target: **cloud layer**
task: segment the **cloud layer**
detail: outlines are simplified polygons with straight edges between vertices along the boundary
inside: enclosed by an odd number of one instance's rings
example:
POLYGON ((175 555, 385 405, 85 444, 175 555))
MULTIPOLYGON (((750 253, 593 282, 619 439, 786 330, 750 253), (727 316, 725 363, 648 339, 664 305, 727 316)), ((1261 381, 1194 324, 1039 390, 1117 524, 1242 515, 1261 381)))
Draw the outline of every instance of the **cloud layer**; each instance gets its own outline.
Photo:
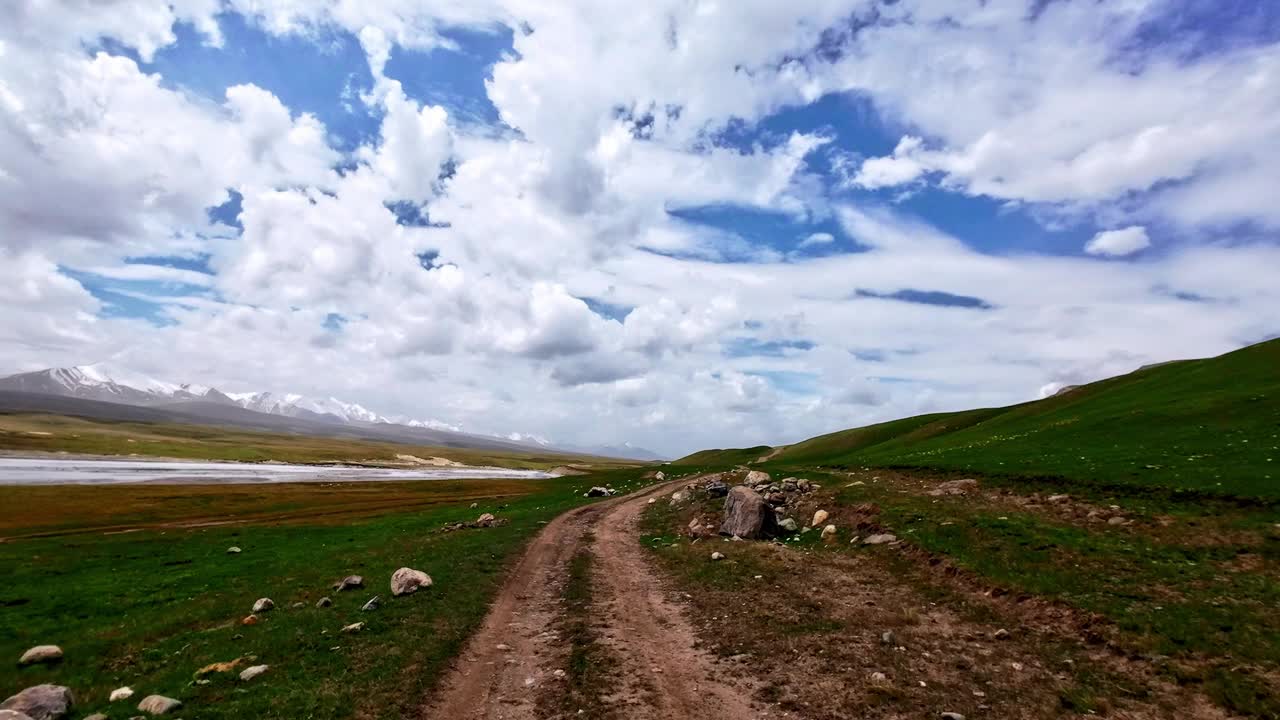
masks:
POLYGON ((687 3, 369 2, 197 0, 107 6, 65 0, 0 9, 0 340, 0 371, 104 361, 179 381, 349 397, 384 414, 432 417, 474 432, 534 434, 571 445, 630 442, 676 455, 700 447, 780 442, 911 413, 1030 400, 1046 385, 1085 382, 1156 360, 1218 353, 1280 333, 1276 188, 1280 163, 1280 40, 1249 29, 1280 26, 1266 18, 1217 19, 1212 42, 1171 25, 1199 5, 1155 0, 1108 4, 973 1, 687 3), (335 68, 351 89, 319 110, 282 100, 304 77, 258 77, 217 85, 152 64, 183 52, 246 52, 271 37, 313 45, 320 54, 343 38, 365 56, 356 66, 335 68), (485 81, 466 102, 424 91, 403 68, 416 60, 422 74, 442 60, 480 66, 485 81), (366 130, 344 140, 325 123, 344 114, 368 119, 366 130), (465 107, 491 103, 498 121, 480 124, 465 107), (487 59, 477 47, 510 42, 487 59))

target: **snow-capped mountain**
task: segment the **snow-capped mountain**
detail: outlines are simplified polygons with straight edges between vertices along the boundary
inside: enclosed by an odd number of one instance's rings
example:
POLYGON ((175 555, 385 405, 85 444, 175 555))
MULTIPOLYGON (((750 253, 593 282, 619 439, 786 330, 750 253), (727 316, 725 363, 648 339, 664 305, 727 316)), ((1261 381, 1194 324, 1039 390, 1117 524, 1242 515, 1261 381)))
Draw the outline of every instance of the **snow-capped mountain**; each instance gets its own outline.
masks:
POLYGON ((100 364, 65 368, 54 368, 0 378, 0 389, 67 396, 137 405, 160 405, 185 401, 203 401, 234 405, 253 411, 284 416, 328 421, 399 424, 411 427, 457 431, 458 427, 435 420, 392 419, 374 412, 361 405, 332 398, 314 398, 298 394, 280 394, 268 392, 226 393, 204 385, 168 382, 100 364))

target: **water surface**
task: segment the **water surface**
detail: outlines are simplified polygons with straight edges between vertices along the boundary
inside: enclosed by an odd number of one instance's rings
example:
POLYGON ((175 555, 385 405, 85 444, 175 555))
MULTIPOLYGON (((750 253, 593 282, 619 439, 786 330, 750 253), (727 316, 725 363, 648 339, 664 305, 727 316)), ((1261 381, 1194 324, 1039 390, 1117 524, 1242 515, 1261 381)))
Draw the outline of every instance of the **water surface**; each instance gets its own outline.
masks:
POLYGON ((481 467, 370 468, 366 467, 294 465, 288 464, 41 458, 0 458, 0 485, 103 484, 137 483, 186 484, 313 482, 339 482, 487 478, 521 478, 530 479, 554 477, 548 472, 481 467))

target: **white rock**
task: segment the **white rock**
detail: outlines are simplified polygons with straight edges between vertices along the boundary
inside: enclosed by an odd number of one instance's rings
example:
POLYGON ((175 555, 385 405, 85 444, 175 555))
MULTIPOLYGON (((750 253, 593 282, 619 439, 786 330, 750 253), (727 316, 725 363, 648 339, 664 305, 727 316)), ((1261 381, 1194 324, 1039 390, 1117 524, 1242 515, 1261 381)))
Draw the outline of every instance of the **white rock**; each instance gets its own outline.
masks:
POLYGON ((779 527, 788 532, 795 532, 798 528, 797 522, 791 518, 785 518, 779 522, 779 527))
POLYGON ((257 614, 272 610, 275 606, 272 600, 264 597, 257 600, 254 604, 252 610, 253 614, 257 614))
POLYGON ((357 622, 345 626, 341 628, 341 632, 346 634, 357 633, 363 630, 366 626, 364 622, 357 622))
POLYGON ((750 470, 745 477, 745 483, 750 484, 769 482, 771 477, 768 473, 757 470, 750 470))
POLYGON ((245 670, 240 673, 239 677, 241 681, 250 681, 263 674, 269 669, 269 665, 256 665, 245 669, 245 670))
POLYGON ((826 510, 818 509, 814 515, 810 527, 817 527, 825 522, 829 518, 829 514, 826 510))
POLYGON ((226 551, 227 554, 238 554, 242 552, 241 548, 237 546, 230 546, 226 551))
POLYGON ((40 645, 28 649, 21 657, 19 661, 19 665, 25 665, 60 662, 63 658, 63 651, 59 646, 53 645, 40 645))
POLYGON ((863 545, 875 545, 891 543, 897 541, 897 537, 895 535, 888 533, 883 533, 881 534, 874 534, 869 536, 863 540, 863 545))
POLYGON ((718 561, 724 559, 725 555, 717 551, 712 553, 710 557, 712 561, 718 561))
POLYGON ((661 471, 657 471, 654 476, 654 479, 658 481, 664 481, 666 478, 665 473, 661 471))
POLYGON ((149 695, 140 702, 138 706, 138 710, 155 715, 160 715, 172 712, 182 707, 181 701, 163 696, 159 695, 149 695))
POLYGON ((391 579, 391 588, 393 596, 400 596, 414 593, 421 588, 430 588, 433 584, 431 577, 424 572, 407 567, 403 567, 395 571, 391 579))
POLYGON ((134 691, 129 686, 123 686, 112 691, 109 697, 109 702, 115 702, 128 699, 134 695, 134 691))
POLYGON ((484 527, 492 526, 495 523, 496 519, 494 515, 490 513, 484 513, 477 519, 477 524, 484 527))
POLYGON ((825 540, 829 538, 834 537, 837 533, 837 527, 833 524, 829 524, 824 527, 821 534, 821 538, 825 540))

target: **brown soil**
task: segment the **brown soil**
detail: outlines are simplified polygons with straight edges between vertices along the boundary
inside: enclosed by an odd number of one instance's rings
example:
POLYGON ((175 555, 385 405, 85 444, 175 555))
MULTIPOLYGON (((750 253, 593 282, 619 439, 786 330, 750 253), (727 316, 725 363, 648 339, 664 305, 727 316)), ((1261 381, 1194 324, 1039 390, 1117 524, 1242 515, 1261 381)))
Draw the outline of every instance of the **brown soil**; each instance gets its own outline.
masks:
POLYGON ((617 682, 598 689, 600 703, 612 718, 750 718, 762 715, 751 706, 752 685, 732 683, 716 658, 699 647, 697 636, 679 604, 668 595, 638 542, 637 520, 649 498, 662 495, 685 481, 676 481, 629 496, 574 510, 556 519, 536 537, 508 579, 480 630, 470 641, 432 699, 423 707, 422 717, 523 719, 544 717, 558 704, 547 696, 562 694, 569 653, 556 630, 569 560, 586 545, 593 555, 592 578, 595 599, 591 614, 601 651, 608 654, 617 682))

